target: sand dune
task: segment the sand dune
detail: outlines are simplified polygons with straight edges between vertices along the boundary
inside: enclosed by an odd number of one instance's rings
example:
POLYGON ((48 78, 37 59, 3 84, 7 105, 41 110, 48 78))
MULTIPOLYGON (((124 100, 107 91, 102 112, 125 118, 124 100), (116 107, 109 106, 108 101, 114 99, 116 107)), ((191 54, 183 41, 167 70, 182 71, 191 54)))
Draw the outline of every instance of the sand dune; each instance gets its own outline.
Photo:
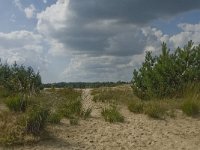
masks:
POLYGON ((48 128, 51 137, 38 143, 35 145, 14 148, 17 149, 52 150, 60 149, 63 150, 78 150, 82 149, 93 150, 156 150, 200 150, 200 120, 186 117, 180 112, 178 112, 178 116, 174 119, 169 118, 165 120, 155 120, 151 119, 144 115, 139 114, 134 114, 128 111, 126 107, 122 106, 120 110, 125 117, 125 122, 123 123, 110 124, 110 123, 104 121, 100 114, 103 104, 99 103, 94 103, 90 94, 90 89, 83 90, 83 108, 93 108, 92 117, 87 120, 81 120, 79 126, 70 126, 68 119, 63 119, 61 124, 49 127, 48 128))

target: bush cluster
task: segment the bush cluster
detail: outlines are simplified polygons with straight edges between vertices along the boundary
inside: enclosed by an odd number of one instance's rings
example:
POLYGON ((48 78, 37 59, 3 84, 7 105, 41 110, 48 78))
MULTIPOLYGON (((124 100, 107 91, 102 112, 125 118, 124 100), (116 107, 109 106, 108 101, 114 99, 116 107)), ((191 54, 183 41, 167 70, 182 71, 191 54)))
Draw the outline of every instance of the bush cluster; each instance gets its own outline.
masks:
POLYGON ((39 92, 39 91, 42 87, 41 77, 38 71, 36 74, 31 66, 27 68, 25 66, 16 64, 16 62, 12 65, 8 65, 7 63, 3 64, 0 59, 0 86, 2 86, 12 93, 25 93, 30 95, 31 94, 39 92))
POLYGON ((134 70, 133 74, 132 85, 135 94, 142 99, 160 98, 173 97, 179 97, 183 95, 183 90, 185 85, 189 83, 194 83, 200 82, 200 45, 194 46, 192 41, 189 41, 187 45, 184 46, 184 48, 177 48, 174 53, 170 53, 170 51, 165 43, 162 44, 162 53, 158 56, 153 56, 151 52, 147 52, 145 58, 144 62, 139 70, 134 70))

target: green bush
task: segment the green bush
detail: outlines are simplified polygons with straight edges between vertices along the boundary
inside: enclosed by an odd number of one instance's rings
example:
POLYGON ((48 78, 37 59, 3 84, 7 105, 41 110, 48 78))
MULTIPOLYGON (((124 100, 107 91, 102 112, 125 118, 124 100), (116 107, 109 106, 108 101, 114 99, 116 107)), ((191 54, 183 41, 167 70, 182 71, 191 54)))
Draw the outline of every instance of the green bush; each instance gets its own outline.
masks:
POLYGON ((144 105, 144 103, 140 101, 135 101, 131 102, 128 106, 128 108, 131 112, 138 113, 143 113, 144 105))
POLYGON ((35 106, 29 108, 27 112, 23 121, 24 121, 27 134, 28 133, 32 133, 30 134, 38 135, 43 131, 44 131, 47 121, 49 115, 49 111, 48 109, 41 106, 39 106, 35 105, 35 106))
POLYGON ((124 122, 124 118, 117 109, 116 107, 110 107, 112 108, 107 108, 103 109, 101 113, 105 120, 106 121, 111 122, 109 123, 120 122, 124 122))
POLYGON ((62 118, 62 115, 58 113, 50 113, 50 115, 48 117, 48 122, 52 124, 59 124, 62 118))
POLYGON ((184 86, 188 83, 194 83, 196 84, 200 82, 200 61, 199 63, 200 57, 200 46, 193 46, 193 42, 189 41, 187 45, 182 48, 177 48, 174 53, 170 53, 170 51, 167 47, 165 43, 162 44, 162 52, 160 56, 153 56, 151 52, 147 52, 145 58, 144 62, 139 70, 134 70, 133 74, 132 85, 133 90, 136 95, 142 99, 164 98, 171 97, 178 97, 183 96, 184 92, 183 93, 184 86))
POLYGON ((154 102, 147 103, 145 106, 144 110, 145 114, 147 114, 149 117, 157 119, 164 119, 164 118, 166 114, 167 109, 160 103, 153 101, 154 102))
POLYGON ((182 107, 181 108, 184 113, 189 116, 194 116, 198 115, 200 111, 200 107, 198 101, 194 100, 188 100, 188 99, 184 101, 182 107))
POLYGON ((22 96, 21 96, 17 95, 19 96, 10 97, 6 99, 5 103, 6 105, 11 111, 20 112, 20 111, 25 112, 26 108, 27 108, 28 102, 26 99, 22 98, 22 96))

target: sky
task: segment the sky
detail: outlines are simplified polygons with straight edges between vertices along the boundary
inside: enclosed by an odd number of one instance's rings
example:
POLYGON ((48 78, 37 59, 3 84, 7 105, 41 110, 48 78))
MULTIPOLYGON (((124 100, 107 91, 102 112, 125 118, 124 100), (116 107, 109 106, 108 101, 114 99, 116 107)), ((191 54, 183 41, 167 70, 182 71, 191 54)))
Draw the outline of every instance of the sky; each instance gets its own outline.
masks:
POLYGON ((2 61, 11 64, 16 61, 18 64, 22 64, 26 66, 32 66, 35 70, 40 72, 43 83, 56 82, 70 82, 119 81, 130 81, 132 78, 132 72, 140 66, 144 60, 146 51, 151 51, 155 54, 159 54, 161 50, 161 43, 166 42, 168 46, 172 51, 179 46, 182 47, 191 39, 196 44, 200 44, 200 0, 129 0, 0 0, 0 57, 2 61))

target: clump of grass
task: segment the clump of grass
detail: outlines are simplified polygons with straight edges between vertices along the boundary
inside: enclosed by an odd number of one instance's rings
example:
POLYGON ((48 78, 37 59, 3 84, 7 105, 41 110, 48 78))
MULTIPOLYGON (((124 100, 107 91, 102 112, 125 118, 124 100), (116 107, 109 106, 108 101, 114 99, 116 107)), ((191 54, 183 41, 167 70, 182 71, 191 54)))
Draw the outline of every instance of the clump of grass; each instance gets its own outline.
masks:
POLYGON ((114 107, 108 108, 104 108, 101 113, 105 120, 106 121, 111 122, 109 123, 120 122, 124 122, 124 116, 121 115, 119 111, 118 111, 116 107, 112 106, 114 107))
POLYGON ((70 124, 73 125, 78 125, 79 121, 79 119, 77 118, 71 118, 70 120, 70 124))
POLYGON ((22 145, 28 143, 32 143, 37 141, 40 139, 39 137, 32 134, 32 133, 30 134, 26 132, 26 124, 23 122, 22 121, 24 120, 24 116, 21 114, 15 114, 12 112, 0 112, 0 146, 7 146, 22 145))
POLYGON ((25 129, 27 133, 30 133, 34 135, 38 135, 43 132, 46 126, 47 120, 49 114, 49 110, 48 109, 41 106, 40 106, 34 105, 36 106, 30 107, 25 116, 23 120, 23 122, 25 125, 25 129))
POLYGON ((64 116, 68 118, 71 118, 75 116, 80 116, 82 111, 82 106, 81 99, 80 97, 75 100, 71 100, 65 103, 63 107, 62 105, 61 112, 63 115, 64 116))
POLYGON ((144 103, 141 101, 132 101, 128 106, 128 108, 131 112, 136 113, 143 113, 144 109, 144 103))
POLYGON ((49 115, 47 120, 48 120, 49 123, 54 124, 59 124, 62 118, 62 115, 58 113, 54 112, 55 113, 50 113, 50 115, 49 115))
POLYGON ((188 99, 184 100, 184 101, 181 108, 184 113, 189 116, 194 116, 198 115, 200 111, 200 107, 198 101, 197 100, 193 100, 188 99))
POLYGON ((83 119, 86 119, 90 117, 92 110, 93 109, 89 108, 85 110, 84 109, 81 113, 82 118, 83 116, 83 119))
POLYGON ((150 102, 145 105, 145 110, 144 108, 145 115, 146 113, 149 117, 157 119, 164 119, 166 114, 167 108, 163 105, 161 105, 163 104, 155 101, 151 101, 153 102, 150 102))
POLYGON ((5 103, 6 105, 11 111, 20 112, 20 111, 25 112, 26 109, 28 104, 28 101, 21 96, 17 95, 17 96, 10 97, 6 99, 5 103))

